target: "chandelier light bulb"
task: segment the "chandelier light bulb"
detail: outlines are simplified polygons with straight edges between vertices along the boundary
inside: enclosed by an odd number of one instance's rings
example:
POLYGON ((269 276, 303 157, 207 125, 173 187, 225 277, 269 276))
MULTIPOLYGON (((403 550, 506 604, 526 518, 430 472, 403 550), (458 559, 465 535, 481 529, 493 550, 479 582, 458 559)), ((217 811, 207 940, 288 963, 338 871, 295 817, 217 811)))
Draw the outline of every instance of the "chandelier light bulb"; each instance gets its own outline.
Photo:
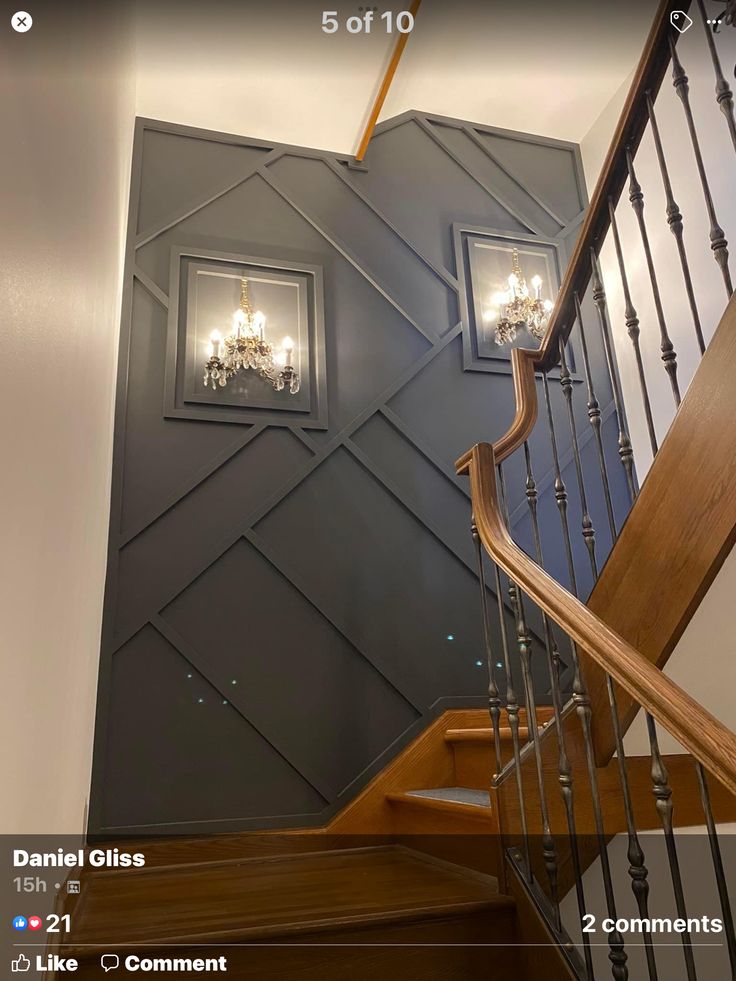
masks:
POLYGON ((507 281, 512 293, 515 293, 516 288, 519 284, 519 279, 517 275, 512 272, 509 276, 507 281))
POLYGON ((290 365, 292 360, 292 356, 295 344, 292 338, 286 335, 282 342, 282 348, 285 354, 286 358, 286 364, 290 365))
POLYGON ((284 367, 286 364, 286 354, 283 350, 276 355, 274 359, 275 363, 281 367, 284 367))
POLYGON ((211 332, 210 339, 210 343, 208 349, 208 353, 210 358, 216 355, 219 356, 220 352, 220 344, 222 340, 222 336, 219 330, 216 329, 211 332))
POLYGON ((543 300, 543 307, 546 312, 551 312, 554 306, 553 302, 549 299, 543 300))
POLYGON ((535 292, 535 299, 541 299, 541 295, 542 279, 539 275, 535 275, 531 280, 531 284, 535 292))

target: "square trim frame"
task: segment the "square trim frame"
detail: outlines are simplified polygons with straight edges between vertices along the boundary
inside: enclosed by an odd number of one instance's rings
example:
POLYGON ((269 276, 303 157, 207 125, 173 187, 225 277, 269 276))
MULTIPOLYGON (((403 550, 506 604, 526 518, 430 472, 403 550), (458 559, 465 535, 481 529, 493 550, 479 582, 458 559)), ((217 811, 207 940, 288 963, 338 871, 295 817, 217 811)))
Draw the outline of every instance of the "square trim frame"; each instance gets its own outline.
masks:
MULTIPOLYGON (((477 300, 472 291, 471 265, 467 253, 468 239, 486 237, 490 240, 505 240, 511 245, 516 243, 543 246, 553 257, 556 280, 555 289, 559 290, 562 279, 561 261, 564 251, 559 240, 535 235, 457 222, 452 225, 453 241, 458 281, 460 314, 462 326, 463 370, 508 374, 512 373, 511 359, 507 357, 495 357, 479 354, 475 326, 477 300)), ((573 380, 579 380, 576 370, 576 343, 571 340, 568 345, 570 356, 569 368, 573 380)), ((553 369, 549 377, 558 377, 560 369, 553 369)))
POLYGON ((303 428, 328 429, 325 347, 324 298, 323 270, 321 266, 302 262, 241 254, 184 245, 172 246, 170 264, 170 299, 168 312, 164 390, 164 417, 249 425, 257 423, 291 427, 294 423, 303 428), (308 410, 246 405, 229 405, 187 400, 185 393, 187 366, 185 324, 180 324, 183 296, 186 303, 187 280, 181 274, 185 259, 218 261, 224 264, 251 266, 307 276, 308 286, 309 389, 310 401, 308 410))

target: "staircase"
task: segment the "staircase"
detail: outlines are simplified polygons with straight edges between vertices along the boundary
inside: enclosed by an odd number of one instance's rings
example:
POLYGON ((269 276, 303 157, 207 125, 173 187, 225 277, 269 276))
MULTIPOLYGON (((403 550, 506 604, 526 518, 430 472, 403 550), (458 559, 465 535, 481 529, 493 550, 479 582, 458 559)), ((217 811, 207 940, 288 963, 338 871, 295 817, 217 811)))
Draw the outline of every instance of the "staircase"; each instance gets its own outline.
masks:
MULTIPOLYGON (((79 959, 81 977, 99 977, 98 953, 161 958, 185 943, 187 957, 226 953, 231 978, 375 978, 492 978, 640 981, 664 979, 656 939, 646 928, 636 939, 642 962, 631 957, 630 938, 615 926, 597 945, 565 924, 570 907, 578 928, 590 908, 592 868, 606 914, 615 922, 622 891, 615 874, 625 863, 629 899, 644 921, 657 914, 645 832, 656 831, 665 843, 667 884, 677 916, 686 920, 690 902, 677 827, 703 825, 708 842, 719 909, 690 911, 723 918, 724 930, 715 969, 686 929, 674 938, 681 959, 666 980, 717 981, 736 976, 736 941, 718 825, 736 820, 736 736, 661 670, 736 538, 736 315, 725 235, 718 223, 701 151, 702 141, 669 17, 670 5, 662 3, 657 14, 541 346, 511 351, 517 413, 509 430, 494 442, 475 445, 457 461, 457 475, 469 478, 489 678, 489 711, 451 710, 436 720, 323 829, 135 843, 147 855, 147 868, 122 875, 88 871, 75 912, 74 943, 58 950, 79 959), (710 229, 709 247, 725 288, 722 320, 705 350, 683 230, 657 123, 657 95, 668 70, 682 107, 689 142, 681 151, 696 154, 710 229), (627 273, 636 260, 621 246, 620 208, 632 207, 655 308, 662 363, 672 390, 672 422, 663 440, 651 424, 650 386, 641 360, 640 325, 627 273), (633 347, 654 460, 640 488, 612 339, 608 294, 612 285, 625 295, 625 327, 633 347), (658 301, 662 283, 684 276, 703 361, 686 391, 678 379, 678 357, 658 301), (553 465, 558 545, 568 571, 563 583, 544 570, 547 527, 541 519, 533 462, 543 450, 553 465), (595 348, 607 366, 618 428, 618 461, 608 460, 601 437, 601 413, 589 370, 595 348), (649 215, 635 169, 644 133, 654 138, 667 213, 649 215), (522 472, 534 553, 529 555, 511 538, 507 478, 522 472), (679 266, 663 270, 652 250, 646 221, 665 220, 675 238, 679 266), (603 490, 612 546, 606 557, 586 504, 591 479, 603 490), (624 524, 611 507, 609 467, 622 466, 631 506, 624 524), (637 713, 645 716, 650 750, 644 757, 628 754, 624 735, 637 713), (564 483, 557 433, 568 425, 576 476, 572 495, 564 483), (533 680, 539 661, 547 670, 552 705, 538 705, 533 680), (594 467, 581 458, 580 424, 593 430, 594 467), (613 869, 609 841, 626 836, 627 858, 613 869), (660 748, 662 731, 674 737, 686 752, 667 756, 660 748), (572 696, 563 685, 563 661, 573 668, 572 696), (604 246, 614 250, 614 273, 600 261, 604 246), (579 595, 583 577, 595 583, 589 597, 579 595), (498 628, 491 626, 493 592, 498 602, 498 628), (543 626, 536 637, 529 628, 530 617, 543 626)), ((717 100, 736 151, 733 101, 701 0, 689 10, 708 43, 715 74, 717 100)))
MULTIPOLYGON (((515 636, 499 615, 502 652, 488 649, 490 714, 497 761, 489 795, 503 845, 500 868, 511 867, 526 883, 535 906, 579 979, 687 979, 736 977, 736 943, 724 849, 717 830, 736 813, 736 735, 661 671, 736 539, 736 309, 728 245, 711 189, 703 146, 712 133, 695 111, 668 4, 661 4, 540 348, 512 350, 516 413, 510 429, 493 443, 479 443, 457 460, 457 473, 469 477, 486 641, 493 635, 484 582, 492 582, 499 597, 507 593, 514 612, 515 636), (693 278, 684 221, 675 197, 657 97, 668 68, 682 111, 684 141, 677 148, 695 159, 707 218, 722 312, 710 344, 706 344, 696 295, 707 288, 693 278), (611 293, 622 295, 620 316, 631 344, 632 370, 653 461, 640 488, 614 345, 611 293), (719 941, 708 950, 696 943, 698 897, 688 885, 686 847, 676 828, 699 826, 709 847, 709 878, 718 897, 706 913, 722 922, 719 941), (502 713, 517 730, 520 704, 534 714, 532 666, 546 661, 553 702, 553 719, 543 732, 532 726, 529 740, 515 739, 510 763, 499 755, 502 713), (684 283, 685 306, 702 357, 687 390, 662 298, 674 283, 684 283), (542 520, 534 465, 543 453, 552 462, 559 548, 567 574, 554 578, 545 569, 550 527, 542 520), (604 355, 618 430, 618 462, 606 456, 591 358, 604 355), (533 547, 526 552, 510 535, 508 474, 522 473, 533 547), (639 151, 645 133, 654 146, 664 213, 647 208, 654 191, 638 181, 639 151), (663 369, 672 403, 666 434, 654 424, 651 371, 663 369), (606 499, 606 532, 614 543, 607 558, 588 507, 592 482, 606 499), (650 753, 631 758, 624 736, 640 712, 645 718, 650 753), (623 524, 612 506, 611 472, 620 465, 630 497, 630 510, 623 524), (650 923, 659 915, 664 888, 682 928, 661 939, 650 923), (560 461, 559 433, 568 430, 574 463, 573 496, 569 495, 560 461), (674 260, 653 249, 652 223, 664 220, 675 239, 674 260), (596 907, 613 926, 593 938, 579 929, 596 907), (643 330, 658 332, 661 364, 644 363, 643 330), (646 857, 657 849, 643 832, 658 829, 666 857, 659 869, 646 857), (580 432, 589 423, 595 448, 593 467, 583 461, 580 432), (609 842, 616 833, 626 836, 627 856, 614 868, 609 842), (562 689, 561 652, 572 661, 572 699, 562 689), (530 610, 542 616, 543 642, 537 644, 528 629, 530 610), (685 752, 667 757, 660 747, 666 732, 685 752), (620 234, 628 207, 637 239, 620 234), (651 303, 651 316, 640 323, 637 303, 651 303), (517 647, 521 671, 516 677, 508 652, 517 647), (662 944, 680 948, 675 967, 662 944), (583 392, 574 384, 573 367, 586 381, 583 392), (573 955, 565 917, 578 940, 573 955), (586 602, 579 583, 594 582, 586 602), (638 928, 619 912, 633 909, 638 928), (635 293, 631 269, 639 274, 635 293), (598 876, 585 876, 593 864, 598 876)), ((736 151, 735 101, 719 60, 717 36, 702 0, 689 10, 706 43, 724 129, 736 151)))
MULTIPOLYGON (((146 853, 146 868, 123 873, 85 869, 79 901, 69 896, 65 910, 74 916, 73 941, 52 951, 79 960, 78 977, 99 978, 99 955, 142 958, 227 956, 227 975, 234 978, 374 979, 376 969, 406 979, 533 978, 539 949, 526 943, 550 944, 550 935, 532 915, 526 890, 517 877, 499 883, 495 817, 488 788, 493 766, 493 737, 484 711, 453 710, 445 712, 324 829, 128 842, 122 848, 146 853), (416 787, 417 777, 427 781, 427 788, 416 787)), ((557 956, 544 968, 553 980, 571 978, 564 959, 557 956)), ((511 757, 511 729, 504 725, 503 757, 511 757)), ((548 724, 552 710, 541 708, 536 724, 548 724)))
POLYGON ((144 958, 226 956, 228 978, 340 978, 373 979, 377 970, 405 978, 502 977, 517 970, 516 950, 505 945, 516 929, 515 902, 499 893, 496 878, 469 871, 394 844, 223 862, 191 863, 126 875, 98 875, 86 884, 85 906, 77 917, 76 944, 63 952, 80 960, 79 977, 99 977, 99 952, 144 958), (162 909, 167 912, 163 924, 154 913, 162 909), (123 933, 127 941, 123 948, 118 944, 123 933))

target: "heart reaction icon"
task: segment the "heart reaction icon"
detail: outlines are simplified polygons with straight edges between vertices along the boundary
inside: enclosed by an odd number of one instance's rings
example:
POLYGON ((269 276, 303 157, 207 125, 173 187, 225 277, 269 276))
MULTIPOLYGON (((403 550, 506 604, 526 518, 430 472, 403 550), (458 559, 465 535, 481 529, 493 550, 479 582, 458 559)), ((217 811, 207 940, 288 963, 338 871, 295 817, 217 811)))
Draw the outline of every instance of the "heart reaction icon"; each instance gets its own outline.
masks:
POLYGON ((39 916, 33 915, 28 918, 28 928, 33 931, 37 931, 40 930, 43 924, 42 920, 39 916))

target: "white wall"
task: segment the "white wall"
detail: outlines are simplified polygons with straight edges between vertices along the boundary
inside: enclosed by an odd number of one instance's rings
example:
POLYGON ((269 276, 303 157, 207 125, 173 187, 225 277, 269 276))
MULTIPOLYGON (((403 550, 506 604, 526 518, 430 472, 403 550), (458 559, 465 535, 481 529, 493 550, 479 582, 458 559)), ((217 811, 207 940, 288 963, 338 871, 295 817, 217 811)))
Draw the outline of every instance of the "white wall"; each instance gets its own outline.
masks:
POLYGON ((0 364, 0 442, 3 462, 0 495, 2 666, 2 833, 81 832, 89 782, 108 516, 112 417, 124 233, 134 109, 128 24, 117 15, 103 13, 103 6, 33 6, 34 26, 28 34, 16 34, 4 23, 0 38, 0 117, 5 140, 0 158, 3 221, 0 227, 0 364))
MULTIPOLYGON (((348 34, 346 19, 359 13, 355 0, 333 0, 326 6, 339 12, 340 30, 328 36, 321 31, 321 0, 271 0, 263 4, 225 0, 179 6, 173 17, 170 5, 148 2, 140 5, 137 34, 138 114, 221 131, 346 153, 354 153, 385 71, 397 35, 387 36, 379 15, 370 33, 348 34)), ((578 142, 637 60, 657 6, 652 0, 618 0, 617 14, 606 23, 605 43, 601 43, 601 17, 595 5, 479 3, 474 0, 424 0, 379 119, 384 120, 412 108, 578 142), (526 58, 517 56, 520 42, 526 58)), ((398 0, 381 6, 380 11, 407 9, 407 3, 398 0)))
MULTIPOLYGON (((668 70, 655 107, 674 194, 684 219, 685 243, 706 343, 715 330, 727 300, 724 283, 711 251, 707 213, 682 107, 675 93, 668 70)), ((700 358, 675 241, 665 217, 666 200, 649 126, 635 159, 636 174, 645 194, 645 218, 656 266, 668 330, 677 354, 679 383, 683 395, 696 369, 700 358)), ((678 51, 690 81, 690 96, 710 185, 720 223, 731 245, 731 272, 736 282, 736 196, 733 191, 736 160, 724 118, 715 100, 713 70, 701 24, 698 20, 679 42, 678 51)), ((631 292, 640 323, 640 340, 657 437, 660 444, 674 415, 674 404, 669 381, 661 361, 659 329, 638 225, 628 197, 628 184, 616 211, 631 292)), ((642 480, 652 460, 632 345, 625 326, 623 294, 611 235, 600 254, 614 339, 638 473, 642 480)), ((622 86, 581 143, 586 177, 591 194, 627 92, 630 79, 622 86)), ((727 27, 716 39, 724 69, 733 84, 733 67, 736 60, 736 30, 727 27)))
MULTIPOLYGON (((736 552, 731 553, 668 662, 666 672, 720 719, 736 731, 736 647, 730 615, 736 588, 736 552)), ((726 290, 710 248, 708 219, 681 104, 674 91, 668 71, 655 107, 675 197, 685 220, 685 241, 706 343, 715 330, 726 303, 726 290)), ((723 116, 715 102, 713 70, 701 24, 696 21, 677 47, 690 81, 690 96, 718 218, 731 245, 731 270, 736 283, 736 159, 723 116)), ((680 388, 683 395, 697 368, 700 357, 683 283, 676 244, 665 218, 666 203, 651 134, 648 130, 635 160, 636 174, 645 194, 645 216, 656 265, 668 329, 678 355, 680 388)), ((632 297, 641 324, 640 338, 658 440, 662 441, 675 412, 670 385, 660 358, 659 330, 640 236, 626 188, 616 212, 632 297)), ((623 298, 615 253, 610 235, 600 256, 625 404, 639 477, 643 481, 652 458, 631 342, 626 331, 623 298)), ((631 82, 629 78, 582 141, 581 151, 591 194, 631 82)), ((733 67, 736 60, 736 30, 728 28, 716 39, 724 70, 733 87, 733 67)), ((628 753, 649 753, 643 717, 638 717, 626 739, 628 753)), ((674 741, 662 733, 662 749, 669 752, 681 751, 674 741)), ((710 12, 722 11, 722 6, 710 3, 710 12)))

